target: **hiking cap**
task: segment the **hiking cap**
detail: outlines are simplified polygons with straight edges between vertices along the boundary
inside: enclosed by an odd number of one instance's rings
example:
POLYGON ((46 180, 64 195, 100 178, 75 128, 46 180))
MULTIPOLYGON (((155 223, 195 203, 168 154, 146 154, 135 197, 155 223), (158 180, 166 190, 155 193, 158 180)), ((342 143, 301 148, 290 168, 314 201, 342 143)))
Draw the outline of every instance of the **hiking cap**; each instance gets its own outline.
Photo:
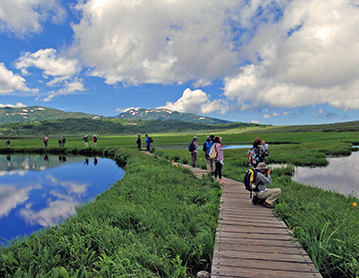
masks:
POLYGON ((263 162, 259 162, 261 163, 258 163, 257 169, 262 170, 268 170, 268 169, 265 163, 263 162))
POLYGON ((195 139, 198 140, 198 139, 199 138, 195 136, 193 139, 194 141, 195 139))

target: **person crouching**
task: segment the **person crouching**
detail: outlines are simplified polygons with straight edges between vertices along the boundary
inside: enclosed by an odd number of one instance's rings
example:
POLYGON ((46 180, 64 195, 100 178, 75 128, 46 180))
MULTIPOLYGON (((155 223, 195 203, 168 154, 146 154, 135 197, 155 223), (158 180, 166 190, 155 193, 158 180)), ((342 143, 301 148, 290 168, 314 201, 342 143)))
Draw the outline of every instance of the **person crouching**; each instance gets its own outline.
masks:
POLYGON ((267 168, 266 164, 262 162, 258 163, 257 169, 261 171, 257 173, 256 179, 257 189, 257 190, 254 194, 253 201, 252 199, 253 204, 256 204, 261 202, 259 201, 263 201, 263 205, 268 208, 273 208, 275 202, 279 197, 281 193, 281 189, 279 188, 267 188, 267 184, 268 186, 270 184, 272 180, 270 175, 272 171, 270 171, 272 170, 267 168))

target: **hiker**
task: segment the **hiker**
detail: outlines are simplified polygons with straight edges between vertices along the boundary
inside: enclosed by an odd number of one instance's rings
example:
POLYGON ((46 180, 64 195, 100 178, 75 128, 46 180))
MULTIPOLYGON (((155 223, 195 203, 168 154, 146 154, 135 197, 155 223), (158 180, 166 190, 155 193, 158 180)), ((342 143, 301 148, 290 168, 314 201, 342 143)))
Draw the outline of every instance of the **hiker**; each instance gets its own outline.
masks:
POLYGON ((149 153, 150 151, 150 145, 153 141, 151 137, 147 136, 149 135, 147 134, 145 135, 146 139, 145 142, 146 140, 146 149, 149 153))
POLYGON ((214 157, 215 166, 214 177, 216 178, 218 177, 220 183, 222 184, 226 183, 222 180, 222 168, 224 160, 224 157, 222 143, 222 137, 220 137, 216 136, 214 139, 214 143, 212 147, 213 149, 214 147, 217 153, 217 155, 215 159, 214 157))
POLYGON ((46 148, 48 145, 48 137, 45 137, 43 141, 46 148))
POLYGON ((254 140, 253 146, 252 147, 248 152, 248 159, 250 166, 253 166, 253 168, 257 168, 258 163, 263 162, 265 163, 265 157, 270 155, 269 154, 268 144, 266 144, 264 140, 263 141, 260 137, 256 137, 254 140))
POLYGON ((213 145, 213 141, 212 141, 210 136, 208 136, 207 135, 206 140, 203 146, 203 150, 205 151, 205 157, 207 168, 207 172, 212 174, 213 176, 214 174, 215 168, 214 159, 210 158, 209 155, 211 148, 213 145))
POLYGON ((62 138, 61 136, 58 140, 59 147, 63 146, 62 145, 62 138))
POLYGON ((197 158, 197 150, 198 146, 197 141, 198 141, 198 137, 194 136, 192 142, 189 144, 193 144, 193 148, 194 149, 190 150, 191 154, 191 159, 192 167, 196 167, 196 163, 195 165, 197 158))
POLYGON ((265 163, 263 162, 258 163, 258 164, 256 169, 261 171, 257 173, 256 178, 257 189, 254 193, 253 200, 252 198, 252 203, 255 204, 263 202, 262 204, 266 207, 268 208, 272 208, 274 207, 274 203, 278 198, 281 193, 281 189, 279 188, 269 188, 269 190, 266 186, 270 184, 272 180, 270 175, 271 173, 271 169, 268 169, 265 163))
POLYGON ((9 138, 6 142, 6 146, 9 147, 10 147, 10 140, 9 138))
POLYGON ((63 136, 62 139, 62 147, 65 147, 66 140, 63 136))
POLYGON ((96 147, 97 143, 97 139, 96 135, 93 135, 93 140, 92 138, 93 142, 92 147, 96 147))
POLYGON ((84 135, 86 136, 83 136, 84 142, 84 146, 87 147, 88 147, 88 135, 84 135))
POLYGON ((141 143, 142 143, 141 139, 141 135, 138 135, 138 137, 136 141, 137 145, 138 145, 138 149, 141 150, 141 143))

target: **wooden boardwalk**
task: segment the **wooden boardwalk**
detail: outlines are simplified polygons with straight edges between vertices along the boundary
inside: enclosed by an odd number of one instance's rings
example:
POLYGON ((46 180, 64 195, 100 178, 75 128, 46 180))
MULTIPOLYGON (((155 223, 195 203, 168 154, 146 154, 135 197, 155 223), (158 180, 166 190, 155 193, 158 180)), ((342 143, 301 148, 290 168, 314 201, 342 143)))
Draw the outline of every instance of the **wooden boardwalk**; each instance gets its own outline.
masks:
MULTIPOLYGON (((266 277, 305 278, 309 277, 316 278, 322 277, 309 257, 297 240, 292 237, 291 232, 286 225, 280 218, 276 217, 272 210, 259 205, 255 206, 251 203, 249 196, 249 192, 245 190, 243 183, 229 179, 224 178, 225 183, 221 199, 220 216, 216 236, 214 254, 211 273, 211 278, 233 277, 231 278, 242 277, 266 277)), ((199 178, 207 171, 197 168, 193 168, 187 165, 182 165, 190 168, 199 178)))

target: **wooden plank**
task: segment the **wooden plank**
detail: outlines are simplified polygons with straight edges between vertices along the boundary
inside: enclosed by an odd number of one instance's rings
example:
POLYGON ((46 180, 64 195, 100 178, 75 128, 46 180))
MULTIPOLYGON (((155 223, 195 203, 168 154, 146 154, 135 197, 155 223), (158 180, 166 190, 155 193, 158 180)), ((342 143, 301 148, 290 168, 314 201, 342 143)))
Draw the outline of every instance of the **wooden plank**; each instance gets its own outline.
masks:
POLYGON ((275 270, 261 269, 259 270, 251 268, 247 268, 227 267, 223 266, 218 268, 218 271, 216 268, 212 270, 211 277, 214 278, 272 278, 320 278, 322 277, 319 273, 314 271, 312 272, 300 272, 284 270, 275 270))
MULTIPOLYGON (((223 178, 226 183, 222 188, 222 192, 218 225, 216 235, 212 265, 211 278, 259 278, 273 277, 284 278, 318 278, 322 277, 307 254, 296 239, 292 238, 292 233, 286 225, 280 218, 276 217, 272 210, 266 208, 260 205, 254 206, 249 197, 249 192, 245 190, 243 183, 225 178, 223 178)), ((200 178, 203 174, 207 175, 207 171, 197 168, 193 168, 187 165, 183 165, 183 167, 188 167, 200 178)))

